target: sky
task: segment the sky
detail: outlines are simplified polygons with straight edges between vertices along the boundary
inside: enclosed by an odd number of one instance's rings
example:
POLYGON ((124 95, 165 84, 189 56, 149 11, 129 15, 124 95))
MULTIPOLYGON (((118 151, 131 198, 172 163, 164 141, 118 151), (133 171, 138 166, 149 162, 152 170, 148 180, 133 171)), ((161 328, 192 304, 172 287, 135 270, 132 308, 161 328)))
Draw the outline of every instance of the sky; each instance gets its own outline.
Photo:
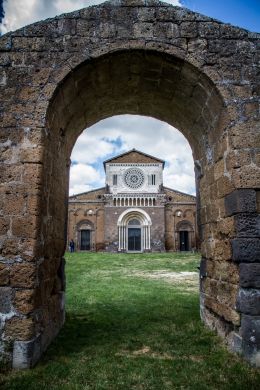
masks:
MULTIPOLYGON (((167 124, 154 119, 131 115, 121 115, 104 120, 85 130, 78 139, 71 156, 72 163, 70 177, 70 194, 75 194, 104 186, 105 177, 102 162, 113 156, 134 148, 167 161, 164 170, 164 185, 188 193, 195 194, 193 159, 189 144, 180 132, 167 124), (148 136, 153 132, 153 137, 148 136)), ((100 4, 104 0, 0 0, 0 34, 17 29, 33 22, 92 5, 100 4)), ((260 0, 220 0, 216 1, 202 0, 168 0, 167 2, 173 5, 183 6, 192 10, 217 19, 255 32, 260 32, 260 0)))

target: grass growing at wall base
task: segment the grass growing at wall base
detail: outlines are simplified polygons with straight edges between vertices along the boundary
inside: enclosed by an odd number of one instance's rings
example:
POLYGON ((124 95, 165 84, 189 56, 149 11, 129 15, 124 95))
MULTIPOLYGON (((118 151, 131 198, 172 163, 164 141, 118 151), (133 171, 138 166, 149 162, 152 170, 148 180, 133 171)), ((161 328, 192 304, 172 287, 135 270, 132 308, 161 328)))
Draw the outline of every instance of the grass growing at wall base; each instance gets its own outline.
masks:
POLYGON ((11 372, 0 378, 0 389, 39 390, 46 389, 50 390, 63 389, 67 390, 90 389, 104 390, 131 389, 199 389, 259 389, 260 372, 250 367, 239 358, 228 353, 214 333, 205 328, 199 318, 198 272, 199 255, 166 253, 158 254, 116 254, 76 253, 67 255, 67 310, 65 326, 34 370, 19 372, 11 372))

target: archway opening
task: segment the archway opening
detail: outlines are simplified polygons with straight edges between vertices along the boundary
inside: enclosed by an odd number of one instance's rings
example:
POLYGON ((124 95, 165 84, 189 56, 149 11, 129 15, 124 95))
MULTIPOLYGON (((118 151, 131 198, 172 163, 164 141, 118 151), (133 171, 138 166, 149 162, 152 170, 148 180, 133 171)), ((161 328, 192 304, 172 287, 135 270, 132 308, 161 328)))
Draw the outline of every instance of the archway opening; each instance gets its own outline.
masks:
MULTIPOLYGON (((222 112, 223 104, 216 88, 211 81, 194 66, 176 57, 152 51, 130 50, 104 55, 97 59, 92 59, 79 66, 65 78, 58 88, 49 106, 48 115, 48 139, 46 147, 46 176, 44 181, 45 185, 45 215, 52 209, 57 210, 54 205, 59 203, 59 214, 56 210, 55 217, 59 226, 65 226, 68 191, 68 175, 71 151, 79 135, 85 128, 102 119, 120 114, 135 114, 149 116, 162 120, 179 129, 190 143, 192 150, 198 177, 202 174, 202 168, 207 170, 214 160, 214 146, 218 150, 218 122, 222 112)), ((51 230, 57 231, 54 220, 48 225, 50 219, 46 218, 42 229, 48 233, 45 241, 48 247, 53 247, 47 244, 51 239, 51 230)), ((64 252, 64 233, 59 235, 60 247, 59 252, 64 252)))
MULTIPOLYGON (((148 116, 161 120, 179 129, 187 139, 191 147, 195 163, 198 210, 200 218, 204 209, 214 203, 214 194, 208 195, 208 186, 203 178, 206 173, 211 171, 212 167, 220 152, 219 146, 221 142, 218 125, 222 115, 223 103, 216 87, 209 78, 195 67, 182 59, 160 52, 144 50, 123 50, 91 59, 80 65, 69 74, 58 87, 48 108, 47 125, 47 131, 48 135, 45 146, 45 168, 43 182, 43 194, 41 232, 43 239, 44 260, 42 267, 47 268, 49 263, 54 259, 59 263, 64 254, 66 239, 66 227, 70 158, 72 149, 78 137, 84 129, 103 119, 121 114, 132 114, 148 116), (63 232, 60 226, 64 226, 63 232)), ((61 323, 55 317, 55 334, 61 323)), ((134 199, 131 207, 135 208, 138 200, 134 199)), ((200 227, 208 221, 198 220, 200 227)), ((60 271, 61 264, 57 271, 59 277, 64 274, 60 271)), ((146 245, 143 233, 140 240, 146 245)), ((56 275, 47 275, 54 280, 56 275)), ((47 307, 52 305, 51 301, 46 303, 47 307)), ((150 234, 147 228, 146 237, 150 234)), ((59 318, 63 321, 63 315, 59 318)))

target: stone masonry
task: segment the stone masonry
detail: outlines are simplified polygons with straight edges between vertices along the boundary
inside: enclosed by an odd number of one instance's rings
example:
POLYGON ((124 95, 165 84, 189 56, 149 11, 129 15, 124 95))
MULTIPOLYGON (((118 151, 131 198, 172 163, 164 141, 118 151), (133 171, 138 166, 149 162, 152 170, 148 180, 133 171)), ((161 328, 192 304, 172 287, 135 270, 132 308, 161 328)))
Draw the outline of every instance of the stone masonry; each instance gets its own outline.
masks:
POLYGON ((178 128, 186 137, 192 148, 196 170, 199 230, 202 248, 201 277, 201 315, 204 322, 219 333, 228 343, 231 349, 240 353, 254 365, 260 365, 260 244, 259 236, 260 190, 259 51, 259 35, 156 0, 115 0, 28 26, 0 37, 0 123, 1 175, 0 256, 0 288, 1 352, 2 360, 16 368, 31 368, 59 331, 64 321, 64 259, 70 156, 73 145, 83 129, 102 119, 113 115, 127 113, 153 116, 178 128))

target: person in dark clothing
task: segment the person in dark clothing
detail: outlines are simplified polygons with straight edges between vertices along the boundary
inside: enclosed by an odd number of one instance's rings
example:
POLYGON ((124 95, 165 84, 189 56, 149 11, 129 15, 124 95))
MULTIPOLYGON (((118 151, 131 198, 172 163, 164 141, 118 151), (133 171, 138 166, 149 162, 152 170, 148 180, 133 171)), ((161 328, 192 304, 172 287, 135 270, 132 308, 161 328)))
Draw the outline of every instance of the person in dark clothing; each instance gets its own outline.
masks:
POLYGON ((75 244, 72 238, 69 243, 69 249, 72 254, 75 250, 75 244))

